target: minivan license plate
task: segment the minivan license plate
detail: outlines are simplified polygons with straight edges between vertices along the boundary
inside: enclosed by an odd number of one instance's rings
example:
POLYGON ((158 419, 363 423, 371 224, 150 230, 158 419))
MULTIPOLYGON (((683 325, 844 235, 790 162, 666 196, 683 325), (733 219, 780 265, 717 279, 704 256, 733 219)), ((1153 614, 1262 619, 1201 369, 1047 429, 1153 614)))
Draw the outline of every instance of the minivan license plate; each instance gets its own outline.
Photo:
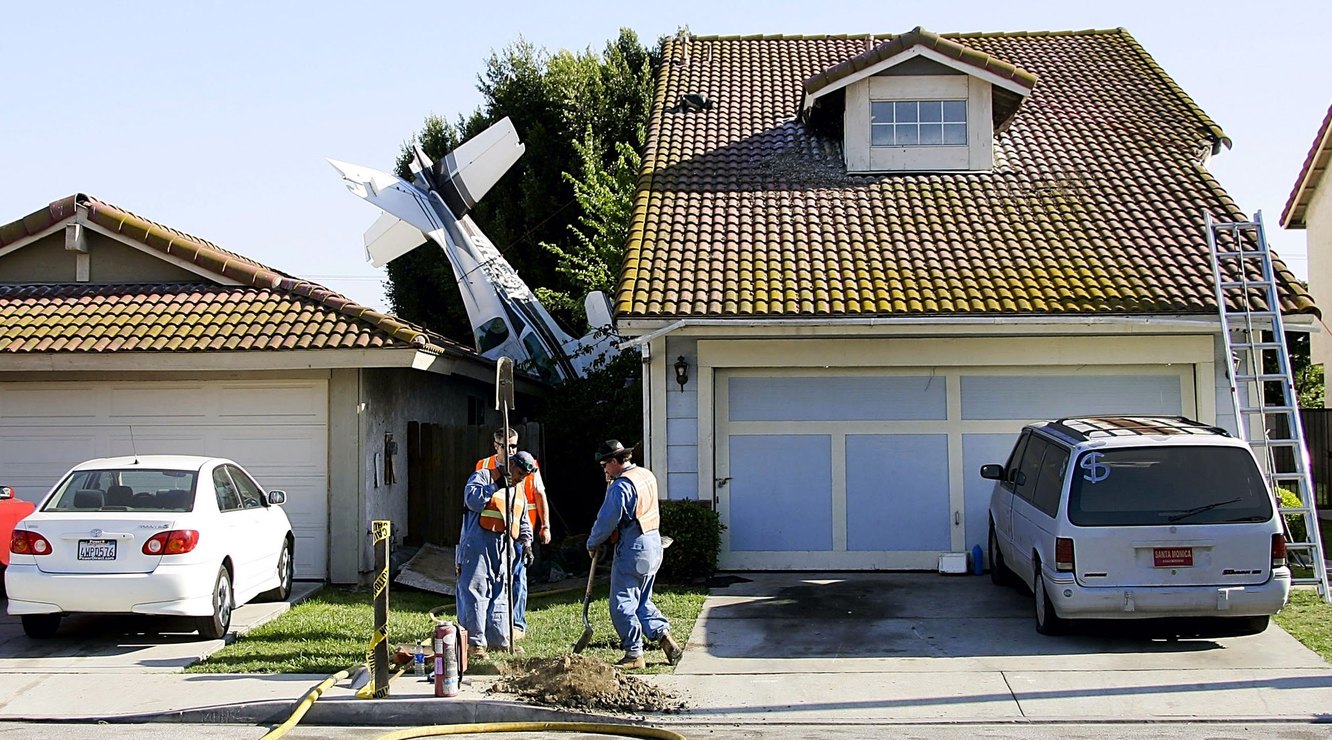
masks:
POLYGON ((1193 567, 1193 553, 1192 548, 1154 548, 1153 554, 1155 567, 1193 567))
POLYGON ((77 559, 82 560, 107 561, 116 559, 116 540, 79 540, 77 559))

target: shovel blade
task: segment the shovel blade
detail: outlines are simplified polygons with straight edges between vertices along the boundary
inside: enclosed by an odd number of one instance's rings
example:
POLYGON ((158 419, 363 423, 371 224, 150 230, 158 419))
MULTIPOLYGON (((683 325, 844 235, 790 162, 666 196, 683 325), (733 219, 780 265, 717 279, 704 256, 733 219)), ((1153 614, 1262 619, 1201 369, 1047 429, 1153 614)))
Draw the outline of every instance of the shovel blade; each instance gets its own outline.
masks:
POLYGON ((587 647, 593 634, 593 630, 591 626, 587 626, 582 634, 573 646, 572 651, 574 654, 580 653, 587 647))

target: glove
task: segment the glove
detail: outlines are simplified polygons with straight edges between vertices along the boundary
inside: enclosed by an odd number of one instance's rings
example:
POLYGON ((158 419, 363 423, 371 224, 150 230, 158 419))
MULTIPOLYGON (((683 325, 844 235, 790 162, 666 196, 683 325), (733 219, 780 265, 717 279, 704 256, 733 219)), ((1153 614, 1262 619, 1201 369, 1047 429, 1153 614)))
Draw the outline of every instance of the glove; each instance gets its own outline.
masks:
POLYGON ((531 566, 535 559, 535 555, 534 550, 531 544, 527 544, 522 551, 521 559, 524 566, 531 566))

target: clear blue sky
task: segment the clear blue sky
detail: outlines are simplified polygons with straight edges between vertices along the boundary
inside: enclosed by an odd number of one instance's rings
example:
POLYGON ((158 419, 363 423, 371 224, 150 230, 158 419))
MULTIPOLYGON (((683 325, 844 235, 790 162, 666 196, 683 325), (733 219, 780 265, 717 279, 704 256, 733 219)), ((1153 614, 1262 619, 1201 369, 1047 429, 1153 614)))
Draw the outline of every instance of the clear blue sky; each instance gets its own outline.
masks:
POLYGON ((379 213, 347 192, 325 156, 390 170, 402 143, 433 113, 452 120, 481 102, 474 84, 485 57, 522 37, 545 48, 599 49, 624 25, 649 43, 686 25, 695 34, 898 33, 920 25, 935 32, 1042 30, 1126 27, 1236 143, 1213 160, 1211 169, 1243 208, 1263 211, 1273 247, 1304 275, 1304 233, 1279 230, 1279 215, 1331 99, 1322 34, 1332 18, 1327 2, 971 2, 668 2, 341 2, 74 2, 6 3, 0 11, 0 78, 6 103, 0 122, 0 224, 22 216, 62 197, 81 191, 305 279, 314 280, 372 307, 383 308, 382 274, 363 261, 362 233, 379 213))

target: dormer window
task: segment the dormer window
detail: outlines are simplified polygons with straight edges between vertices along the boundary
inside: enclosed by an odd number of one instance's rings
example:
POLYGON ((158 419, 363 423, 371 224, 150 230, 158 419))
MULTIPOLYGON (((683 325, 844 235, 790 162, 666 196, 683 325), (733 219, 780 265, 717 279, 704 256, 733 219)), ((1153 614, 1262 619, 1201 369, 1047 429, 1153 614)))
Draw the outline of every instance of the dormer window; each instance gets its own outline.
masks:
POLYGON ((1035 76, 1003 61, 919 28, 877 45, 804 81, 803 119, 816 131, 836 135, 838 127, 827 122, 838 117, 848 173, 960 171, 982 172, 992 169, 994 135, 1006 127, 1036 82, 1035 76))
POLYGON ((967 146, 967 100, 927 100, 881 101, 871 100, 871 146, 902 147, 929 146, 967 146))

